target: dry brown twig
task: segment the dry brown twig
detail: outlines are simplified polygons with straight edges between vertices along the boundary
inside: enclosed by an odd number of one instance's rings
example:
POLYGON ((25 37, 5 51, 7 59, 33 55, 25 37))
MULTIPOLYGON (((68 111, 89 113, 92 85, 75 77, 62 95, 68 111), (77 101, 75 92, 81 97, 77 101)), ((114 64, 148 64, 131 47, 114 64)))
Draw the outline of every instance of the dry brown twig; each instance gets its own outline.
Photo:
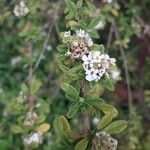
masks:
MULTIPOLYGON (((126 55, 124 50, 122 46, 120 45, 118 46, 123 60, 125 72, 125 75, 127 86, 128 99, 129 103, 129 118, 131 118, 132 109, 133 103, 133 101, 131 91, 130 77, 129 76, 128 63, 126 55)), ((115 22, 113 21, 112 25, 113 23, 113 25, 115 36, 117 40, 121 40, 121 36, 120 35, 119 30, 115 22)))

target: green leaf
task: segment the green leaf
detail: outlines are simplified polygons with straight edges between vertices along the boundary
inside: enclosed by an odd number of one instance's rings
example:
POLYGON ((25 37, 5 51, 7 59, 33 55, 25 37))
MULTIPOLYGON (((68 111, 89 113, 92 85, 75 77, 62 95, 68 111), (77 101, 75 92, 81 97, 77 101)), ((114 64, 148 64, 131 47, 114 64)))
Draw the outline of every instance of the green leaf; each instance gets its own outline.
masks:
POLYGON ((76 5, 77 9, 81 8, 82 4, 83 4, 83 0, 78 0, 77 4, 76 5))
POLYGON ((69 8, 69 13, 68 14, 65 18, 69 20, 75 17, 76 17, 77 13, 76 7, 75 3, 69 0, 65 0, 68 10, 69 8))
POLYGON ((63 133, 62 134, 63 128, 61 124, 60 125, 59 117, 58 117, 54 120, 53 125, 53 127, 58 141, 61 140, 61 137, 63 133))
POLYGON ((67 117, 70 118, 74 117, 78 111, 80 106, 79 103, 72 103, 69 108, 68 112, 67 113, 67 117))
POLYGON ((111 114, 113 118, 114 117, 117 117, 118 113, 118 110, 113 106, 106 103, 101 103, 96 107, 98 108, 104 112, 104 114, 111 114))
POLYGON ((28 94, 29 90, 26 84, 24 83, 21 84, 21 89, 24 93, 28 94))
POLYGON ((57 49, 60 53, 64 53, 63 54, 67 52, 68 48, 67 45, 63 44, 61 46, 60 44, 57 48, 57 49))
POLYGON ((92 38, 99 39, 100 37, 97 31, 95 30, 91 30, 93 31, 88 31, 89 34, 92 38))
POLYGON ((74 14, 71 10, 65 17, 66 20, 70 20, 74 18, 75 15, 74 14))
POLYGON ((86 95, 84 98, 88 104, 96 106, 103 102, 104 102, 104 100, 93 94, 89 95, 86 95))
POLYGON ((89 142, 87 138, 85 138, 81 140, 76 144, 75 149, 76 150, 86 150, 88 143, 89 142))
POLYGON ((16 125, 12 125, 11 128, 10 128, 12 133, 17 134, 25 132, 24 131, 24 129, 20 126, 16 125))
POLYGON ((91 47, 92 50, 97 51, 101 51, 103 53, 105 50, 104 46, 102 44, 98 45, 99 44, 93 44, 91 47))
POLYGON ((79 24, 80 29, 83 29, 87 27, 86 21, 85 23, 83 20, 80 20, 78 26, 79 24))
POLYGON ((35 122, 35 124, 40 124, 44 122, 46 118, 47 117, 43 114, 39 116, 35 122))
POLYGON ((42 85, 41 81, 38 79, 34 78, 32 79, 31 90, 32 95, 33 94, 37 92, 40 88, 42 85))
POLYGON ((7 150, 11 149, 11 145, 9 140, 6 140, 0 139, 0 149, 3 150, 7 150))
POLYGON ((96 7, 89 1, 86 1, 88 7, 90 11, 95 12, 96 11, 96 7))
POLYGON ((113 118, 112 114, 107 114, 103 116, 97 126, 98 131, 99 130, 105 127, 111 122, 113 118))
POLYGON ((99 82, 102 86, 103 87, 111 91, 114 91, 114 87, 113 83, 111 79, 105 78, 106 79, 101 79, 99 82))
POLYGON ((108 125, 104 130, 105 131, 110 134, 117 134, 123 131, 127 126, 127 122, 123 120, 118 120, 116 121, 115 121, 108 125))
POLYGON ((59 67, 62 72, 67 74, 69 70, 69 68, 63 65, 59 65, 59 67))
POLYGON ((73 101, 77 101, 79 98, 79 92, 72 86, 67 83, 63 83, 61 86, 62 89, 66 92, 66 96, 68 96, 65 98, 71 98, 68 100, 73 101))
POLYGON ((93 19, 88 26, 87 29, 88 30, 94 29, 98 23, 102 20, 102 17, 100 16, 98 16, 94 18, 93 19))
POLYGON ((61 124, 62 124, 64 132, 67 133, 69 133, 71 130, 68 120, 63 116, 61 115, 59 118, 61 124))
POLYGON ((65 96, 69 101, 73 102, 77 102, 78 100, 78 98, 74 97, 70 94, 66 93, 65 96))

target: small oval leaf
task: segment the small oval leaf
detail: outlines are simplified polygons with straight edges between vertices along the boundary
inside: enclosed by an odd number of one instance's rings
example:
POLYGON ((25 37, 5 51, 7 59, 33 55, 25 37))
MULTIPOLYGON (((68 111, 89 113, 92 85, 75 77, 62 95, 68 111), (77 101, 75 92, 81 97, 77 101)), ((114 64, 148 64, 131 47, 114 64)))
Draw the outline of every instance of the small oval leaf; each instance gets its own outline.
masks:
POLYGON ((97 126, 98 131, 99 130, 105 127, 111 122, 113 118, 112 114, 107 114, 103 116, 97 126))
POLYGON ((85 138, 81 140, 76 144, 75 149, 76 150, 86 150, 88 143, 89 142, 87 138, 85 138))
POLYGON ((123 131, 127 126, 127 121, 122 120, 118 120, 116 121, 115 121, 108 125, 104 130, 105 131, 110 134, 117 134, 123 131))
POLYGON ((79 108, 79 104, 77 103, 72 103, 69 108, 68 112, 67 113, 67 117, 70 118, 71 118, 76 115, 77 112, 79 108))
POLYGON ((46 123, 44 123, 40 125, 37 129, 37 131, 39 131, 43 133, 46 133, 50 128, 50 124, 46 123))

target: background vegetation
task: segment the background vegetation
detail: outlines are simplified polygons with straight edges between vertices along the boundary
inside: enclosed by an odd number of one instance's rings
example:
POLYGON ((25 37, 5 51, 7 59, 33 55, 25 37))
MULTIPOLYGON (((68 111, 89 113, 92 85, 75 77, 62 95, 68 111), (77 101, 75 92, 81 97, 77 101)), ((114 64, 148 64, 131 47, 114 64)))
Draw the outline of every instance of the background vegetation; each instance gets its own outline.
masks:
MULTIPOLYGON (((65 79, 65 75, 60 67, 61 61, 58 53, 57 48, 61 41, 60 32, 66 31, 74 27, 74 20, 69 16, 65 18, 66 10, 65 2, 61 0, 26 0, 25 2, 30 11, 24 16, 16 16, 14 12, 15 6, 19 4, 20 0, 0 0, 0 117, 0 150, 17 150, 27 148, 23 143, 22 133, 28 132, 28 128, 21 128, 20 122, 25 119, 28 108, 32 110, 35 104, 35 112, 39 115, 36 124, 33 128, 37 130, 42 130, 44 137, 42 144, 33 146, 37 149, 47 150, 52 149, 57 135, 54 131, 55 123, 51 129, 47 131, 37 128, 41 124, 45 125, 44 128, 49 128, 57 117, 61 115, 66 115, 69 102, 66 100, 64 91, 61 88, 61 84, 65 79), (31 96, 28 104, 24 103, 25 95, 18 94, 22 91, 31 96), (35 101, 33 96, 37 97, 35 101)), ((119 150, 149 150, 150 148, 150 98, 150 74, 149 70, 150 66, 150 19, 150 15, 149 11, 150 7, 150 0, 141 1, 137 0, 126 1, 122 0, 90 0, 92 1, 84 0, 89 2, 88 8, 78 5, 78 13, 81 13, 82 18, 86 20, 94 18, 101 14, 102 19, 95 29, 95 31, 90 35, 94 37, 94 41, 98 44, 104 44, 105 51, 112 56, 117 59, 117 72, 120 72, 115 79, 115 92, 110 92, 102 87, 95 88, 94 92, 105 99, 108 103, 113 105, 118 109, 120 118, 128 121, 128 128, 122 134, 114 136, 119 142, 119 150), (90 2, 94 4, 94 9, 90 2), (96 38, 100 35, 100 39, 96 38)), ((69 119, 71 126, 77 130, 81 128, 82 124, 80 113, 72 119, 69 119)), ((94 126, 101 117, 98 113, 96 117, 91 118, 91 124, 94 126)), ((75 3, 79 2, 76 0, 75 3)))

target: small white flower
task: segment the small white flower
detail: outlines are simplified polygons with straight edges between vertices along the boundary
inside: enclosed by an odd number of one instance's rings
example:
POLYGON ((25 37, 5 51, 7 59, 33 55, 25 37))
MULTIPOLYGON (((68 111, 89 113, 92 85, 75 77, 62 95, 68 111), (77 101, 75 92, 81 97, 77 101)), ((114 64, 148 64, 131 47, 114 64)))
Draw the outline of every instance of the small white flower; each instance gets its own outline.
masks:
POLYGON ((17 5, 15 6, 13 11, 16 17, 17 15, 17 17, 26 16, 29 12, 29 8, 25 5, 24 1, 22 1, 17 5))
POLYGON ((112 0, 103 0, 104 3, 112 3, 114 1, 112 0))
POLYGON ((107 0, 107 3, 112 3, 113 0, 107 0))
POLYGON ((93 46, 93 42, 89 34, 87 33, 85 33, 84 39, 87 44, 89 47, 93 46))
POLYGON ((83 55, 82 59, 84 62, 84 64, 89 64, 92 60, 92 56, 90 52, 89 53, 88 55, 83 55))
POLYGON ((115 65, 116 61, 116 59, 114 58, 110 58, 110 61, 112 65, 115 65))
POLYGON ((119 78, 120 74, 120 71, 112 71, 112 78, 115 79, 119 78))
POLYGON ((34 112, 29 112, 26 114, 26 118, 24 122, 24 125, 29 126, 33 125, 35 121, 37 118, 37 114, 34 112))
POLYGON ((79 43, 76 41, 74 41, 72 45, 76 47, 77 47, 79 43))
POLYGON ((105 26, 106 22, 103 20, 102 20, 96 25, 95 29, 98 30, 103 30, 105 26))
POLYGON ((23 102, 27 101, 27 97, 24 92, 23 94, 23 91, 20 91, 19 95, 17 99, 18 103, 25 103, 23 102))
POLYGON ((52 46, 51 45, 47 45, 46 48, 47 51, 51 51, 52 50, 52 46))
POLYGON ((71 36, 71 32, 70 31, 66 31, 65 33, 64 31, 64 37, 68 37, 71 36))
POLYGON ((21 7, 26 7, 25 3, 23 2, 25 1, 21 1, 20 4, 21 7))
POLYGON ((18 64, 20 61, 21 63, 22 57, 21 56, 17 56, 11 59, 11 65, 14 66, 18 64))
POLYGON ((43 136, 42 138, 43 133, 39 132, 35 133, 34 133, 25 137, 24 139, 24 143, 25 145, 29 145, 33 143, 41 144, 42 142, 43 136))
POLYGON ((90 52, 82 57, 83 63, 83 67, 85 71, 86 77, 85 77, 88 82, 93 81, 98 82, 98 80, 100 80, 104 75, 109 78, 109 73, 112 65, 115 65, 115 61, 117 61, 113 58, 110 58, 109 55, 105 54, 101 54, 101 52, 99 51, 90 51, 90 52))
POLYGON ((93 42, 92 39, 89 39, 87 43, 89 47, 93 46, 93 42))
POLYGON ((91 56, 94 62, 100 62, 102 59, 101 55, 102 56, 100 51, 91 51, 91 54, 89 54, 93 56, 91 56))
POLYGON ((86 32, 85 31, 80 29, 81 30, 76 31, 76 35, 82 38, 84 38, 86 36, 86 32))
POLYGON ((93 44, 93 42, 89 34, 85 32, 86 31, 79 29, 81 30, 76 31, 76 36, 77 36, 83 39, 88 46, 91 47, 93 44))
POLYGON ((95 117, 93 119, 93 124, 96 125, 97 125, 100 120, 99 118, 95 117))

